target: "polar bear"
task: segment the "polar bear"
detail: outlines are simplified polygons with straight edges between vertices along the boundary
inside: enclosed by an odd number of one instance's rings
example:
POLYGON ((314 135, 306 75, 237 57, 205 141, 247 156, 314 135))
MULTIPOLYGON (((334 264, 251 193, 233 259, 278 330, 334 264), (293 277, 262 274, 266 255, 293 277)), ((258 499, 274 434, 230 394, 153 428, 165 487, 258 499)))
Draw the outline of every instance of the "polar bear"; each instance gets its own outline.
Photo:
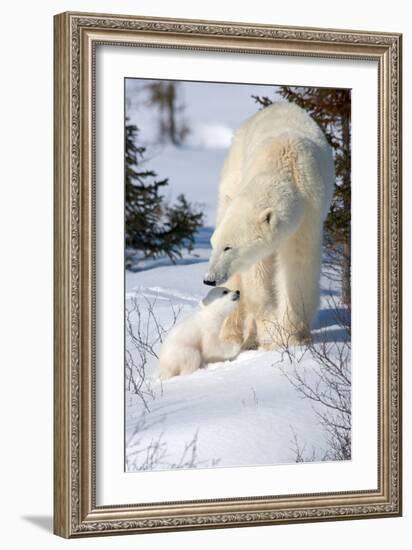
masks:
POLYGON ((322 130, 304 110, 294 104, 278 102, 256 113, 236 131, 224 165, 220 181, 216 228, 211 238, 212 252, 204 282, 209 285, 224 284, 230 288, 239 288, 241 292, 240 307, 227 318, 221 335, 228 341, 240 343, 246 348, 260 347, 270 349, 284 344, 286 337, 288 343, 298 343, 310 338, 310 327, 318 307, 323 225, 331 203, 335 178, 333 154, 322 130))
POLYGON ((161 348, 159 359, 160 371, 160 377, 164 380, 173 376, 190 374, 205 364, 221 361, 234 359, 238 354, 241 346, 235 343, 226 342, 221 339, 220 334, 224 320, 239 306, 240 294, 239 290, 230 290, 224 287, 216 287, 210 291, 201 303, 201 308, 182 322, 173 327, 167 336, 161 348))

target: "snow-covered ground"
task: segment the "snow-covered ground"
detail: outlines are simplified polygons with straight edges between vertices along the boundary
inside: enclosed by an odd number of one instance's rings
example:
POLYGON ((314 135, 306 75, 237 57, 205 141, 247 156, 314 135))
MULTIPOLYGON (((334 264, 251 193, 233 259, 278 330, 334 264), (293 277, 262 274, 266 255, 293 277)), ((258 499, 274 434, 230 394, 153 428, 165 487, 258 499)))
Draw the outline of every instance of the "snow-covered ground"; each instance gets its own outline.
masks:
MULTIPOLYGON (((145 380, 141 388, 145 403, 132 389, 126 391, 126 465, 128 471, 188 467, 204 467, 277 464, 295 462, 301 450, 304 460, 322 459, 328 451, 328 437, 310 401, 303 398, 285 375, 294 368, 280 351, 248 351, 241 353, 235 361, 212 364, 188 376, 176 377, 162 383, 158 377, 158 365, 156 357, 146 350, 142 353, 145 364, 145 380)), ((154 353, 159 352, 159 334, 171 327, 175 317, 182 318, 198 306, 198 302, 208 291, 201 281, 210 251, 206 246, 207 237, 211 230, 204 229, 194 257, 186 255, 175 265, 166 260, 148 261, 140 271, 126 273, 126 306, 129 311, 130 327, 142 346, 148 349, 154 344, 154 353)), ((313 331, 314 339, 340 342, 347 337, 336 321, 330 297, 338 298, 339 288, 326 277, 322 277, 322 300, 317 322, 313 331)), ((318 365, 306 356, 299 366, 309 383, 316 383, 318 365)), ((126 342, 127 350, 133 355, 136 365, 142 364, 142 356, 127 333, 126 342)))

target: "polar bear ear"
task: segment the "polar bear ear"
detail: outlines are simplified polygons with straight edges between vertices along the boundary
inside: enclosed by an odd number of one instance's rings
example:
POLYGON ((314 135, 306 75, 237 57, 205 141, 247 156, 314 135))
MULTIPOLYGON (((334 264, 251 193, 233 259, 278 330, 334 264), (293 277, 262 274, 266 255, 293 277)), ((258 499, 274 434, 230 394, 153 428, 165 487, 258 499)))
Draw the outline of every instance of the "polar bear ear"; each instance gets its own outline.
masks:
POLYGON ((260 223, 269 225, 271 221, 273 214, 273 208, 269 207, 267 208, 266 208, 260 213, 259 218, 260 223))

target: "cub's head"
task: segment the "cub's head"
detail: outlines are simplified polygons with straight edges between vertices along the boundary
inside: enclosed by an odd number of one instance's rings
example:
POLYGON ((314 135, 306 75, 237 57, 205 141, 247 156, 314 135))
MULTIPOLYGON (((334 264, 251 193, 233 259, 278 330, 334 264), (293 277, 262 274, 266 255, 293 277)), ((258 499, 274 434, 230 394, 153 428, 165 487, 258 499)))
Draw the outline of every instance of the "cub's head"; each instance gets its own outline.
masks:
POLYGON ((216 287, 211 290, 201 302, 201 306, 212 310, 216 312, 216 314, 223 315, 228 315, 238 306, 240 298, 240 290, 231 290, 225 287, 216 287))

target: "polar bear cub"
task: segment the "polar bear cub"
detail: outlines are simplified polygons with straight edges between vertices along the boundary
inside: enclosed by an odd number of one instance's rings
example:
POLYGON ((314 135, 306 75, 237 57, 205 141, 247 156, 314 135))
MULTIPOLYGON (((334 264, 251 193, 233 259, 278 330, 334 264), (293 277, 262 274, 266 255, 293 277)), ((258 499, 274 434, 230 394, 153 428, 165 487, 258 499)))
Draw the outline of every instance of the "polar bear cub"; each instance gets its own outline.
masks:
POLYGON ((230 290, 225 287, 214 287, 201 302, 201 308, 180 323, 174 326, 167 336, 162 346, 159 359, 160 369, 160 377, 164 380, 174 376, 190 374, 205 364, 215 362, 234 359, 239 353, 241 348, 240 344, 223 341, 220 336, 221 329, 226 318, 238 307, 241 292, 237 290, 230 290))

